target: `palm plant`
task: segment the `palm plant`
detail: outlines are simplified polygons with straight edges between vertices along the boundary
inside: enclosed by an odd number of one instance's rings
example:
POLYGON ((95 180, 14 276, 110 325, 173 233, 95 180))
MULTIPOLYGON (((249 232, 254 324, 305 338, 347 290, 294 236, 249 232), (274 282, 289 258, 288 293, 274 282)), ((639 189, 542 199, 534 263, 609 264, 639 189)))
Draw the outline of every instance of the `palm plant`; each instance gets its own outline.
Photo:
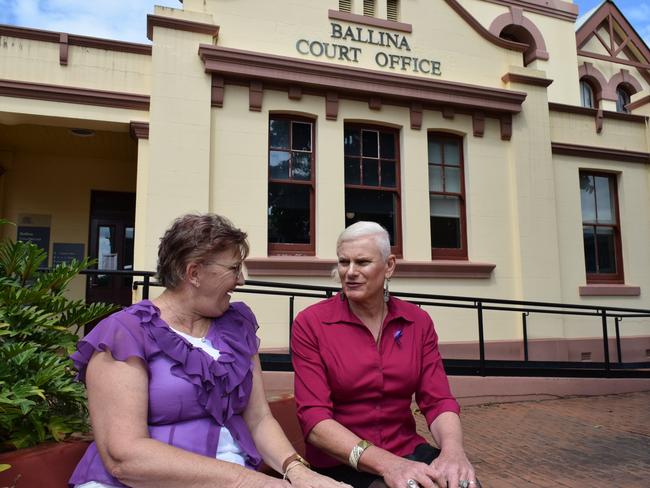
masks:
MULTIPOLYGON (((83 432, 88 429, 86 399, 83 386, 76 381, 72 362, 68 357, 74 350, 79 332, 84 325, 113 311, 118 306, 100 303, 87 304, 83 301, 68 299, 63 293, 71 280, 82 270, 93 263, 87 259, 59 265, 49 270, 38 269, 46 258, 46 253, 33 244, 5 239, 0 242, 0 452, 32 446, 45 441, 61 441, 74 432, 83 432)), ((6 220, 0 219, 0 225, 9 224, 6 220)))

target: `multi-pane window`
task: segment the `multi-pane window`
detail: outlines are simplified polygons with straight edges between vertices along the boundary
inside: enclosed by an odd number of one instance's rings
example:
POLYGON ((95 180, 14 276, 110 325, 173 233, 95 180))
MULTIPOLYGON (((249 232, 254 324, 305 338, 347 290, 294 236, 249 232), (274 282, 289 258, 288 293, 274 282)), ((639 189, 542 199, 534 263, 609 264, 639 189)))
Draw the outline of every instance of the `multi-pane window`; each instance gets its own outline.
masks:
POLYGON ((269 120, 268 199, 268 232, 269 254, 314 254, 314 124, 311 120, 295 117, 272 115, 269 120))
POLYGON ((586 274, 588 283, 610 282, 623 283, 623 273, 620 230, 617 195, 616 176, 612 174, 589 172, 580 172, 580 186, 583 232, 586 274))
POLYGON ((628 91, 624 87, 620 86, 616 89, 617 97, 617 101, 616 108, 617 112, 624 113, 630 113, 626 106, 631 102, 631 97, 628 91))
POLYGON ((345 176, 345 221, 346 227, 358 221, 374 221, 386 228, 390 236, 392 250, 393 254, 401 254, 400 189, 398 130, 389 128, 370 126, 346 125, 344 132, 345 176))
POLYGON ((432 259, 467 259, 467 246, 465 208, 464 166, 463 157, 463 138, 445 133, 429 132, 428 139, 429 197, 430 201, 430 225, 432 252, 432 259))
POLYGON ((581 80, 580 83, 581 107, 594 108, 596 107, 595 102, 594 92, 592 87, 586 80, 581 80))

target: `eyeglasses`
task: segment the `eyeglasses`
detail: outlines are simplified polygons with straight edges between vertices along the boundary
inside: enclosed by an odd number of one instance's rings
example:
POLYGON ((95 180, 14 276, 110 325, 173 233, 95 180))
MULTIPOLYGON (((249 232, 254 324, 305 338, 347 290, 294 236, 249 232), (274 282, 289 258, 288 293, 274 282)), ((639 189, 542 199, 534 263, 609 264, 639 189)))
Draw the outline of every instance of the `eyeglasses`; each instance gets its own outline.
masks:
POLYGON ((243 261, 230 265, 228 265, 216 262, 212 263, 228 270, 234 274, 234 276, 239 277, 243 272, 243 261))

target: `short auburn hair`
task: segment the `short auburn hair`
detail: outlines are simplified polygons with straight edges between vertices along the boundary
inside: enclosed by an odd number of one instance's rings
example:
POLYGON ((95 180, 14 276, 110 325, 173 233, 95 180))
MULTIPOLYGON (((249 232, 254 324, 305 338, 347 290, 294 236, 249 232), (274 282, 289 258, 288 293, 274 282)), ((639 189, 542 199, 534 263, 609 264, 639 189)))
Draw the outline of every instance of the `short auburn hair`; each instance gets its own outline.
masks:
POLYGON ((216 214, 208 213, 204 214, 188 214, 178 217, 167 230, 161 239, 158 251, 157 276, 158 281, 166 288, 173 289, 180 285, 184 278, 187 265, 193 262, 203 264, 208 263, 212 256, 217 253, 229 250, 240 255, 243 261, 249 254, 249 246, 246 233, 234 226, 231 221, 224 217, 216 214))

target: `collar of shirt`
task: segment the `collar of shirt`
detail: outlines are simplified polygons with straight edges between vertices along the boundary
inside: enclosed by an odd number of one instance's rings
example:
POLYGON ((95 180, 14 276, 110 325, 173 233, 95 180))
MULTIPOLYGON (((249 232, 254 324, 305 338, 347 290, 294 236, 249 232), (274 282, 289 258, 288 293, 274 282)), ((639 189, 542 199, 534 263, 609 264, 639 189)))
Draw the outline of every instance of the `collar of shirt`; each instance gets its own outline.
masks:
MULTIPOLYGON (((346 298, 340 292, 330 300, 330 308, 327 318, 323 319, 323 324, 347 323, 365 326, 358 317, 351 311, 346 298)), ((416 318, 408 307, 405 306, 405 303, 391 296, 388 303, 388 311, 387 316, 384 322, 386 325, 399 318, 408 324, 415 322, 416 318)))

